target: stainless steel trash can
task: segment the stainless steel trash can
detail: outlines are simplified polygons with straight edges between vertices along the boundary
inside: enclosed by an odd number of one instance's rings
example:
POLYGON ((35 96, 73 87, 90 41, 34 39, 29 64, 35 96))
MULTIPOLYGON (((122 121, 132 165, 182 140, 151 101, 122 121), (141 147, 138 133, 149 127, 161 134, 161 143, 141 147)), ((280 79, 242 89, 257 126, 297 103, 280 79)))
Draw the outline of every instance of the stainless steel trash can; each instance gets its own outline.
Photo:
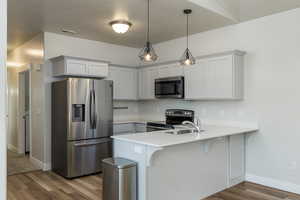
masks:
POLYGON ((102 161, 103 167, 103 200, 137 200, 137 163, 133 161, 127 159, 121 158, 109 158, 102 161))

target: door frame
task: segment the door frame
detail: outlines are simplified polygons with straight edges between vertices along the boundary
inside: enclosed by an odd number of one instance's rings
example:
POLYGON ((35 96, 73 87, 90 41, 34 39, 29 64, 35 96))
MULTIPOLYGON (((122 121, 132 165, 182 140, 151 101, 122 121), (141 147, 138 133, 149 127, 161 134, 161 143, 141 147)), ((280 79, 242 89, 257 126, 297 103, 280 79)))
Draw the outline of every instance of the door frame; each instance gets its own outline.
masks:
MULTIPOLYGON (((24 83, 25 79, 21 80, 20 77, 27 72, 28 72, 29 76, 28 77, 29 85, 28 83, 29 97, 29 111, 28 115, 29 121, 29 145, 30 143, 29 153, 31 156, 32 148, 32 118, 31 99, 32 101, 31 94, 31 70, 31 65, 28 65, 30 66, 26 69, 22 71, 18 72, 18 89, 19 93, 18 100, 18 153, 23 154, 25 154, 26 150, 26 146, 25 141, 26 143, 26 137, 24 129, 26 129, 26 126, 24 126, 23 118, 22 116, 21 118, 20 103, 20 85, 25 85, 24 83), (20 82, 22 81, 23 83, 20 82), (23 125, 20 124, 22 124, 23 122, 23 125)), ((21 88, 24 89, 26 88, 21 88)))
POLYGON ((7 0, 0 0, 0 56, 0 120, 0 128, 1 132, 0 137, 0 156, 1 160, 0 165, 0 200, 5 200, 7 197, 7 148, 6 129, 7 123, 6 125, 7 119, 7 77, 6 67, 7 47, 7 0))

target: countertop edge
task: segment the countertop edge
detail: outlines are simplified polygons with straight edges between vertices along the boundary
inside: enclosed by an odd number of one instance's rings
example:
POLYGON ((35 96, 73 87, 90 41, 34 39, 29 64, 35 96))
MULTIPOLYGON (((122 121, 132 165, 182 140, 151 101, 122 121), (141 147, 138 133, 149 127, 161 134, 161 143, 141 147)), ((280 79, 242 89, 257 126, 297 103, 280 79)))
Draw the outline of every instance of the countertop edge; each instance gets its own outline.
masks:
POLYGON ((237 132, 231 133, 226 133, 218 135, 210 136, 212 137, 201 138, 179 142, 172 143, 168 144, 157 145, 145 142, 137 141, 133 139, 129 139, 118 136, 112 136, 110 137, 116 140, 128 142, 133 143, 139 145, 144 145, 156 148, 161 148, 165 147, 178 145, 183 144, 191 143, 195 142, 208 140, 217 138, 229 136, 249 133, 256 132, 260 129, 255 128, 251 129, 252 128, 245 128, 245 130, 237 132))

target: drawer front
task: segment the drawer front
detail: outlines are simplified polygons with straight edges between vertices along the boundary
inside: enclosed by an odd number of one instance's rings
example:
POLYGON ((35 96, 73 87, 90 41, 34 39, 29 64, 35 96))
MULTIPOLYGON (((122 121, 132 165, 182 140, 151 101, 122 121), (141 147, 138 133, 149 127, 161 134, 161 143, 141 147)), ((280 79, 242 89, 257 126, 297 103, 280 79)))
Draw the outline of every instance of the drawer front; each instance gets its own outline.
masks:
POLYGON ((102 170, 102 160, 109 157, 112 157, 112 139, 103 138, 105 139, 86 140, 80 141, 68 142, 68 178, 86 175, 99 172, 102 170))

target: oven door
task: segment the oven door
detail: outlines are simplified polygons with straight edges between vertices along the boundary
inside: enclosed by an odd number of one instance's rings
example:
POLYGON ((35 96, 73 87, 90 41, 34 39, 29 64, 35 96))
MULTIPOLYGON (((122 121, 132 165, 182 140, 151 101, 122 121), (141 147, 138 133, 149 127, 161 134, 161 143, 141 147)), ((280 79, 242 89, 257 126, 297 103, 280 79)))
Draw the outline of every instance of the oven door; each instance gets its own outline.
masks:
POLYGON ((156 79, 155 82, 155 97, 158 98, 175 98, 180 99, 184 98, 184 77, 182 76, 178 76, 180 77, 173 77, 156 79))

